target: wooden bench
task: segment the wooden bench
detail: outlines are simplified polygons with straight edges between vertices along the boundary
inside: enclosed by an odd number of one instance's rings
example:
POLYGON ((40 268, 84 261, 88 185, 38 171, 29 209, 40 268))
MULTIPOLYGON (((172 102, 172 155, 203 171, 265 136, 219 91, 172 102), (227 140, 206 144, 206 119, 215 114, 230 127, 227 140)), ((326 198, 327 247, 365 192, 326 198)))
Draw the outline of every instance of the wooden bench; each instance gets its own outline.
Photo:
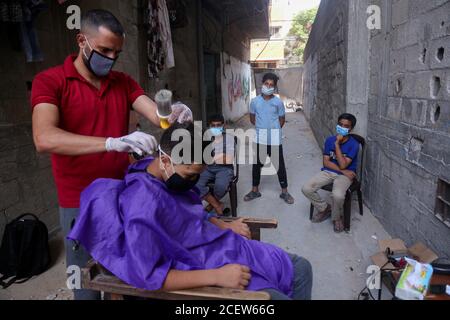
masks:
MULTIPOLYGON (((172 291, 165 291, 161 290, 153 291, 138 289, 123 282, 95 261, 91 260, 86 267, 82 269, 82 288, 97 291, 104 292, 104 298, 108 300, 123 300, 125 296, 129 296, 152 299, 167 300, 257 300, 269 300, 270 296, 267 292, 242 290, 214 287, 205 287, 186 290, 172 291)), ((253 240, 260 240, 260 229, 263 228, 273 229, 277 228, 278 222, 273 219, 245 218, 244 222, 249 225, 253 240)), ((221 218, 224 222, 230 222, 239 218, 221 218)))

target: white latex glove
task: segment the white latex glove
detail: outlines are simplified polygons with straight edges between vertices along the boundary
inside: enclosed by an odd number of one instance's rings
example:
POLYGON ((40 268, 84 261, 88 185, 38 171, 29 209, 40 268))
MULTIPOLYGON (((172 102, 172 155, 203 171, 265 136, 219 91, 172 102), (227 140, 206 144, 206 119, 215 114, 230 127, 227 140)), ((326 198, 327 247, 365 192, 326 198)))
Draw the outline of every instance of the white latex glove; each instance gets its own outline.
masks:
POLYGON ((168 120, 170 124, 172 124, 176 122, 181 123, 192 121, 193 121, 193 115, 191 109, 184 104, 180 102, 178 102, 173 105, 172 106, 172 112, 168 120))
POLYGON ((124 137, 116 138, 107 138, 105 146, 107 151, 110 152, 114 151, 119 152, 134 152, 141 156, 145 153, 148 154, 152 154, 156 150, 157 146, 157 142, 155 138, 151 135, 138 131, 124 137))

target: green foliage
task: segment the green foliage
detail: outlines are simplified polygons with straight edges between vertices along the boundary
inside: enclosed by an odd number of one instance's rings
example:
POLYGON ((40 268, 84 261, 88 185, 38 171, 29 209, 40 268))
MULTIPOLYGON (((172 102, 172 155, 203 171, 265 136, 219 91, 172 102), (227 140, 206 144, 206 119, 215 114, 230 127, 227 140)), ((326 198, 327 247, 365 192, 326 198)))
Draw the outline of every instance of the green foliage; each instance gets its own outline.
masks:
POLYGON ((302 60, 303 55, 312 27, 314 21, 317 14, 318 8, 313 8, 308 10, 299 12, 294 18, 293 24, 291 29, 289 33, 290 36, 295 36, 297 40, 292 50, 292 54, 299 57, 302 60))

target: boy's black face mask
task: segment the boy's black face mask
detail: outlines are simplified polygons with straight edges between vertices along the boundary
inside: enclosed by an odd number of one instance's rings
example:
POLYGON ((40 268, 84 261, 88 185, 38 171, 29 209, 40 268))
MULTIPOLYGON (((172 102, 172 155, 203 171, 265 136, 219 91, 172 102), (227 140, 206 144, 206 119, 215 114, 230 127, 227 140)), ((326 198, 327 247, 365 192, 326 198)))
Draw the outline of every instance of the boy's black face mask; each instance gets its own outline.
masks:
POLYGON ((193 180, 184 178, 177 173, 175 172, 173 175, 168 178, 169 179, 165 181, 166 186, 171 190, 177 192, 185 192, 191 190, 197 183, 199 181, 200 175, 197 175, 193 180))

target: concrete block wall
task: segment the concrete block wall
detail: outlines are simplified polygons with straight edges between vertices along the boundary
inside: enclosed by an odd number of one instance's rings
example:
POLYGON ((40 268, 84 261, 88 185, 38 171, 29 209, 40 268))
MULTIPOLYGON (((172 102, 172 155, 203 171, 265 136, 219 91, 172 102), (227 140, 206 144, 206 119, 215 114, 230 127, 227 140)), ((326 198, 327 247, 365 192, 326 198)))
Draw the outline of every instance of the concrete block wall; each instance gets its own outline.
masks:
POLYGON ((346 110, 347 96, 346 98, 347 58, 348 8, 348 0, 322 0, 320 7, 305 53, 303 92, 303 102, 306 115, 319 144, 323 145, 326 138, 334 132, 338 116, 346 110))
POLYGON ((71 1, 59 6, 58 1, 48 1, 50 8, 38 16, 36 22, 36 28, 40 44, 45 58, 44 62, 34 63, 26 63, 24 51, 13 50, 8 41, 8 34, 4 28, 0 28, 0 34, 3 40, 0 50, 0 205, 0 237, 2 236, 5 224, 22 213, 28 212, 35 213, 45 222, 51 233, 57 232, 59 226, 58 207, 56 191, 51 170, 50 156, 37 154, 33 143, 31 125, 31 112, 29 100, 29 86, 35 75, 39 72, 53 66, 62 64, 67 55, 77 51, 75 39, 76 32, 66 29, 66 21, 68 17, 66 10, 67 6, 72 4, 79 5, 83 11, 94 8, 102 8, 112 11, 126 27, 127 37, 125 48, 115 68, 128 73, 138 81, 142 81, 139 70, 137 43, 137 25, 135 21, 137 14, 137 0, 129 1, 95 1, 83 1, 71 1))
POLYGON ((347 0, 348 15, 341 21, 343 31, 349 34, 344 36, 345 60, 345 75, 335 90, 330 81, 338 69, 338 60, 323 58, 340 55, 340 33, 329 32, 343 5, 334 1, 323 1, 320 8, 305 55, 304 98, 305 111, 320 145, 326 136, 334 132, 334 125, 337 115, 344 111, 357 114, 359 122, 357 131, 367 138, 368 143, 363 184, 365 202, 393 237, 400 237, 410 245, 420 240, 443 256, 450 256, 450 228, 434 215, 438 179, 450 182, 450 0, 423 1, 419 0, 385 0, 361 1, 347 0), (381 30, 368 31, 363 18, 368 4, 381 7, 381 30), (319 74, 326 71, 332 76, 324 77, 319 74), (341 94, 346 98, 343 103, 341 94))
POLYGON ((382 30, 373 32, 371 36, 370 65, 370 87, 369 104, 367 174, 364 183, 366 200, 375 214, 392 235, 403 239, 410 244, 417 241, 422 241, 442 255, 450 255, 450 229, 434 216, 438 178, 450 181, 450 1, 426 1, 398 0, 396 1, 377 1, 383 11, 383 21, 382 30))

